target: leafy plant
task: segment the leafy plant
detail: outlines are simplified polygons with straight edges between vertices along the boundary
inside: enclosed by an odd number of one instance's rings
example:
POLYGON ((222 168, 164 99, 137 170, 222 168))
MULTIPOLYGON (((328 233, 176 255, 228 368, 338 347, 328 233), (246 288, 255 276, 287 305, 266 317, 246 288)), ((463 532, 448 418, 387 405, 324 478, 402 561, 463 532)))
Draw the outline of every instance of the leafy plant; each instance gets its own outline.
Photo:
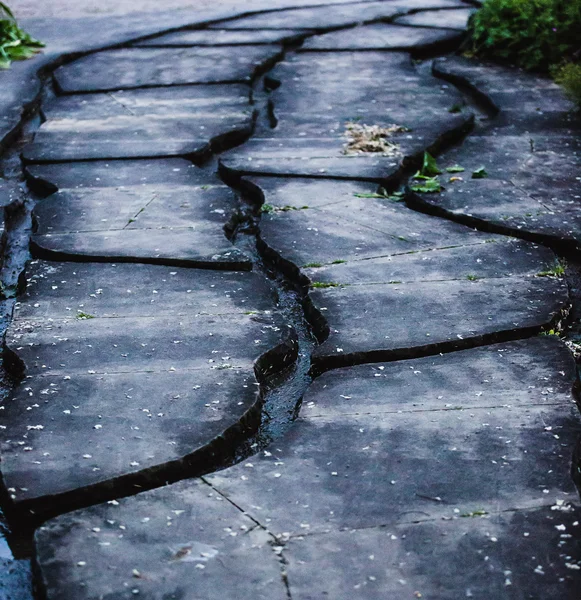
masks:
POLYGON ((581 0, 487 0, 479 11, 472 16, 469 25, 469 51, 482 57, 499 59, 514 63, 526 69, 548 70, 552 65, 561 63, 564 59, 573 57, 579 48, 578 33, 581 26, 581 0))
POLYGON ((0 69, 5 69, 10 67, 12 61, 17 60, 24 60, 30 58, 39 52, 44 45, 43 43, 33 38, 19 27, 13 14, 6 4, 0 2, 0 69))
POLYGON ((441 185, 437 177, 431 178, 425 178, 421 181, 410 185, 410 189, 415 192, 424 193, 437 193, 441 191, 441 185))
POLYGON ((560 84, 564 89, 567 95, 581 108, 581 64, 567 63, 554 71, 556 82, 560 84))
POLYGON ((488 174, 484 166, 482 166, 473 171, 472 174, 472 179, 480 179, 487 178, 488 174))
POLYGON ((566 270, 566 264, 558 259, 553 266, 546 270, 537 273, 537 277, 564 277, 566 270))

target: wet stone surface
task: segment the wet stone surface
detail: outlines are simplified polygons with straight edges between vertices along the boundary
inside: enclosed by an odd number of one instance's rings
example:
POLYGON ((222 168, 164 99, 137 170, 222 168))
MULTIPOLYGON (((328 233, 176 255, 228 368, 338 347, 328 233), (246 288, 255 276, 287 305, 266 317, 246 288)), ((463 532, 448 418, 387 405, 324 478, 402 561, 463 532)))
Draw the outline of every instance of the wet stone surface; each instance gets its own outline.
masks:
POLYGON ((262 214, 260 240, 274 261, 281 260, 291 273, 301 269, 310 284, 310 299, 329 327, 325 341, 314 350, 315 366, 324 368, 393 354, 407 356, 434 345, 461 345, 472 339, 527 330, 536 331, 557 321, 569 305, 567 285, 557 278, 539 276, 554 268, 556 257, 550 250, 524 242, 517 242, 478 232, 450 222, 443 222, 434 230, 433 217, 409 211, 403 203, 377 196, 374 185, 363 183, 263 178, 250 181, 254 190, 265 188, 256 198, 257 202, 265 201, 269 212, 262 214))
MULTIPOLYGON (((173 582, 182 565, 170 556, 184 540, 181 554, 206 568, 192 569, 186 583, 197 595, 206 592, 207 576, 244 556, 261 555, 245 580, 257 582, 251 590, 238 582, 238 567, 221 585, 222 594, 238 585, 235 597, 252 598, 264 592, 264 581, 282 553, 292 597, 381 598, 402 592, 436 593, 443 598, 459 598, 469 591, 482 599, 493 589, 499 598, 516 598, 527 581, 534 577, 546 598, 579 588, 574 574, 581 556, 575 534, 579 512, 577 494, 569 475, 569 460, 580 425, 571 393, 576 368, 566 348, 557 339, 546 337, 410 361, 352 367, 323 375, 314 383, 304 399, 301 415, 293 430, 266 451, 234 467, 206 478, 212 487, 190 481, 63 516, 49 522, 37 533, 40 572, 48 590, 77 590, 82 599, 104 590, 119 591, 128 586, 161 599, 158 580, 173 582), (260 524, 252 533, 273 536, 273 556, 263 555, 264 543, 256 540, 250 550, 245 528, 236 522, 236 518, 260 524), (145 540, 155 556, 164 553, 160 561, 141 551, 145 540), (181 524, 173 509, 193 517, 181 524), (223 511, 235 511, 226 524, 223 511)), ((170 597, 178 592, 169 584, 163 589, 170 597)), ((275 584, 269 583, 272 598, 279 592, 275 584)))
POLYGON ((475 12, 473 8, 469 9, 463 9, 425 11, 400 17, 395 20, 395 24, 402 24, 411 26, 441 28, 453 29, 461 31, 465 30, 470 16, 475 12))
POLYGON ((37 227, 32 240, 34 251, 43 256, 58 258, 82 257, 86 259, 140 261, 209 267, 219 269, 251 269, 251 261, 243 252, 231 245, 223 229, 237 208, 233 193, 215 177, 183 160, 172 160, 81 163, 31 167, 30 176, 40 178, 59 190, 38 204, 33 214, 37 227), (112 202, 116 211, 111 211, 112 202))
POLYGON ((15 318, 7 334, 8 350, 23 370, 24 380, 5 407, 3 438, 3 478, 16 506, 39 512, 50 510, 56 502, 65 503, 95 487, 107 487, 112 480, 138 474, 146 480, 159 470, 181 461, 181 469, 196 463, 196 453, 205 453, 205 461, 225 450, 215 441, 245 435, 257 425, 260 391, 256 383, 294 359, 289 329, 273 314, 274 304, 271 290, 261 276, 251 273, 224 273, 142 265, 49 263, 40 261, 29 267, 27 292, 17 306, 15 318), (268 359, 255 362, 268 353, 268 359))
POLYGON ((349 5, 334 5, 276 11, 242 18, 214 26, 221 29, 313 29, 322 31, 337 27, 344 27, 353 24, 389 18, 405 14, 409 11, 443 7, 459 7, 464 5, 453 0, 400 0, 392 2, 370 2, 356 3, 349 5))
POLYGON ((58 68, 53 75, 59 90, 65 93, 109 91, 145 87, 209 83, 224 83, 249 82, 257 72, 276 60, 280 53, 280 46, 197 48, 130 48, 105 51, 87 56, 67 65, 58 68))
POLYGON ((444 51, 447 43, 459 43, 458 34, 447 30, 437 30, 426 28, 413 28, 402 26, 383 24, 374 24, 341 31, 334 32, 314 37, 306 41, 301 47, 300 51, 365 50, 396 50, 409 49, 415 51, 435 50, 440 46, 444 51))
POLYGON ((310 30, 295 30, 291 29, 271 30, 237 30, 203 29, 205 30, 186 31, 171 33, 134 44, 138 46, 210 46, 235 45, 249 45, 281 43, 297 40, 308 34, 310 30))
POLYGON ((440 161, 443 165, 458 164, 466 168, 461 180, 445 185, 445 190, 440 194, 417 196, 411 199, 411 205, 420 205, 469 223, 485 224, 495 230, 575 250, 579 249, 579 182, 577 178, 580 162, 578 118, 570 112, 571 105, 554 83, 498 67, 479 66, 465 60, 448 60, 437 65, 436 71, 467 82, 493 102, 500 111, 498 117, 493 117, 461 146, 444 154, 440 161), (487 176, 481 179, 473 179, 470 173, 484 166, 487 176))
POLYGON ((459 94, 430 76, 422 76, 413 66, 409 55, 404 53, 362 52, 345 53, 323 52, 305 52, 293 56, 278 65, 270 76, 274 88, 279 80, 281 85, 271 95, 270 101, 277 128, 259 132, 241 148, 224 154, 222 158, 223 167, 230 176, 244 174, 300 176, 385 181, 400 174, 402 167, 418 161, 426 148, 434 152, 445 142, 453 139, 471 126, 473 115, 467 110, 454 115, 448 111, 454 105, 463 104, 459 94), (384 145, 371 147, 365 143, 372 127, 384 128, 384 145), (410 94, 414 95, 414 107, 408 110, 406 101, 410 94))
POLYGON ((114 94, 90 94, 59 97, 42 108, 46 120, 36 134, 33 142, 24 149, 23 156, 26 161, 35 163, 166 156, 188 156, 195 160, 201 160, 211 152, 238 143, 251 135, 254 123, 254 112, 250 104, 250 88, 242 85, 224 86, 189 86, 175 90, 168 88, 120 91, 114 94))

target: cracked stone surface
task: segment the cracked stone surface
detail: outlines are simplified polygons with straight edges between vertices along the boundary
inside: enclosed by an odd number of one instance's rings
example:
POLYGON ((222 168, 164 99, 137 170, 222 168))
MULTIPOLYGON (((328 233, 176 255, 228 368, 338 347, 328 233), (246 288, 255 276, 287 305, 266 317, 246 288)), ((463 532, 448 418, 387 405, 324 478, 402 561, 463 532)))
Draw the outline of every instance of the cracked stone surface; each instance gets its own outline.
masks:
POLYGON ((267 373, 293 361, 293 348, 288 328, 272 313, 274 304, 269 286, 260 276, 252 273, 224 273, 146 265, 48 263, 40 261, 29 268, 27 294, 22 298, 7 336, 7 346, 24 371, 24 381, 4 409, 6 430, 2 432, 3 477, 14 502, 35 511, 47 511, 54 502, 66 502, 65 496, 89 494, 92 487, 107 486, 112 480, 139 474, 147 481, 160 467, 181 462, 182 469, 200 453, 206 460, 222 451, 218 440, 243 435, 246 428, 256 427, 261 397, 256 385, 267 373))
POLYGON ((89 94, 60 97, 42 108, 46 119, 37 132, 33 142, 24 149, 23 156, 26 161, 35 163, 187 155, 194 159, 203 159, 210 152, 244 140, 253 132, 254 113, 249 100, 250 89, 244 85, 206 86, 186 86, 175 90, 168 88, 127 90, 106 94, 89 94))
POLYGON ((457 2, 453 0, 403 0, 391 2, 367 2, 338 6, 324 6, 276 11, 242 18, 212 26, 222 29, 307 29, 324 30, 336 27, 346 26, 355 23, 391 18, 414 10, 444 7, 455 7, 466 6, 461 2, 457 2))
POLYGON ((394 50, 411 49, 417 52, 420 51, 433 50, 439 47, 445 48, 447 43, 457 44, 459 40, 456 33, 446 30, 426 29, 384 24, 374 24, 341 31, 333 32, 310 38, 301 46, 300 51, 365 50, 394 50))
POLYGON ((422 75, 414 68, 408 53, 371 52, 346 53, 326 52, 297 54, 280 63, 271 74, 272 80, 282 82, 269 100, 278 126, 270 131, 261 131, 242 147, 225 154, 222 159, 223 168, 232 176, 244 174, 302 176, 385 181, 399 174, 403 166, 417 162, 426 148, 434 151, 445 141, 456 137, 471 126, 473 115, 469 110, 454 114, 449 112, 450 107, 463 103, 461 97, 447 85, 443 87, 433 78, 422 75), (349 149, 349 125, 363 126, 400 127, 386 137, 391 146, 380 151, 362 151, 349 149), (412 94, 414 98, 413 108, 408 109, 409 104, 399 94, 412 94))
POLYGON ((302 268, 311 286, 310 299, 328 325, 328 338, 314 350, 314 364, 325 367, 391 354, 405 356, 433 344, 463 344, 466 340, 503 332, 540 328, 558 320, 569 304, 567 286, 558 278, 537 276, 551 269, 557 259, 551 251, 525 242, 509 241, 447 222, 433 229, 433 217, 409 211, 401 202, 375 197, 373 184, 263 178, 250 181, 255 189, 266 186, 259 200, 264 199, 272 210, 261 217, 260 243, 277 259, 292 263, 295 272, 302 268), (310 206, 310 198, 315 198, 315 206, 310 206))
POLYGON ((575 250, 579 248, 579 211, 578 207, 580 154, 578 137, 579 123, 570 112, 571 106, 555 83, 498 67, 482 66, 463 59, 450 59, 437 65, 437 71, 470 84, 500 110, 498 117, 493 117, 461 146, 444 154, 442 160, 449 164, 458 163, 466 168, 463 180, 447 186, 441 194, 416 196, 411 202, 470 223, 485 223, 499 231, 575 250), (483 179, 471 179, 470 172, 484 165, 488 176, 483 179))
POLYGON ((29 174, 57 187, 58 191, 39 203, 33 213, 37 228, 32 240, 37 253, 53 258, 83 257, 87 259, 161 262, 226 269, 251 269, 251 259, 227 240, 223 230, 236 205, 232 192, 215 178, 183 159, 149 161, 93 162, 30 167, 29 174), (111 212, 111 201, 115 206, 115 211, 111 212))
POLYGON ((506 600, 578 598, 581 588, 579 468, 578 374, 570 350, 551 330, 560 331, 575 300, 574 280, 560 277, 555 249, 577 248, 578 125, 558 87, 540 77, 451 57, 420 65, 414 59, 456 49, 473 7, 455 0, 390 0, 271 10, 194 29, 189 27, 74 60, 54 70, 55 94, 42 103, 44 123, 22 154, 30 187, 41 197, 33 211, 32 255, 5 342, 4 359, 10 374, 21 381, 1 408, 2 487, 10 514, 36 526, 34 575, 39 594, 49 600, 237 598, 282 600, 415 598, 506 600), (443 193, 419 196, 404 186, 428 150, 443 168, 461 163, 465 172, 441 175, 443 193), (488 177, 470 177, 482 165, 488 177))
POLYGON ((472 9, 463 8, 465 9, 424 11, 403 16, 396 19, 394 23, 407 25, 411 26, 441 28, 452 29, 461 31, 465 31, 470 16, 476 11, 472 9))
MULTIPOLYGON (((237 507, 239 520, 249 517, 272 535, 283 558, 292 597, 381 598, 398 590, 432 592, 443 598, 456 598, 470 588, 480 598, 497 589, 501 597, 513 597, 505 582, 524 583, 535 569, 544 572, 538 587, 548 597, 579 586, 573 566, 579 559, 578 542, 569 536, 578 528, 578 497, 569 475, 569 456, 580 426, 570 392, 576 369, 568 352, 555 338, 538 338, 410 361, 352 367, 325 374, 314 383, 304 399, 301 416, 293 429, 266 451, 238 465, 206 478, 213 488, 204 488, 201 481, 186 482, 122 500, 118 506, 104 505, 63 516, 48 523, 36 534, 42 579, 48 590, 58 590, 65 581, 81 600, 102 589, 121 590, 125 581, 141 592, 162 598, 152 584, 162 577, 177 578, 181 565, 170 560, 167 519, 175 523, 170 509, 193 510, 182 500, 186 489, 195 506, 208 508, 192 519, 201 530, 190 534, 189 526, 176 522, 176 532, 186 526, 189 558, 207 567, 186 580, 196 594, 204 594, 207 569, 212 573, 247 549, 248 538, 228 522, 225 532, 233 532, 228 545, 213 532, 217 520, 221 524, 222 510, 237 507), (155 561, 131 549, 131 541, 147 540, 156 555, 162 545, 165 559, 155 561), (120 523, 128 529, 121 539, 117 536, 120 523), (136 569, 144 578, 131 579, 131 569, 136 569), (547 550, 535 557, 539 544, 547 550)), ((260 577, 277 562, 274 556, 259 561, 259 572, 252 569, 250 577, 260 577)), ((236 597, 255 597, 244 587, 236 597)))
POLYGON ((128 48, 106 51, 90 55, 58 68, 53 75, 59 89, 65 93, 110 91, 146 87, 209 83, 225 83, 250 82, 255 73, 277 59, 281 51, 278 45, 253 47, 179 48, 128 48))
POLYGON ((210 46, 249 45, 283 43, 297 40, 308 34, 310 30, 295 30, 291 29, 271 30, 237 30, 203 29, 205 30, 185 31, 173 33, 149 39, 135 44, 137 46, 210 46))

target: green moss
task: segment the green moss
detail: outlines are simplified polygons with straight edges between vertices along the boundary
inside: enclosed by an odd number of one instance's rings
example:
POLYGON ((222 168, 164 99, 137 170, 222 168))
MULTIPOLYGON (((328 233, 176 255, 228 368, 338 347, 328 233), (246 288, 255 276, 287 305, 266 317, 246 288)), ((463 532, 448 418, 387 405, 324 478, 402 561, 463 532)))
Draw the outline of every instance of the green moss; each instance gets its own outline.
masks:
POLYGON ((304 265, 303 264, 303 268, 316 268, 324 266, 321 264, 323 263, 311 262, 313 263, 308 263, 304 265))
POLYGON ((95 318, 95 316, 84 312, 82 311, 78 311, 76 317, 77 319, 82 320, 86 320, 95 318))
POLYGON ((552 267, 544 271, 537 273, 537 277, 563 277, 565 274, 566 264, 558 260, 552 267))
POLYGON ((341 284, 333 282, 312 282, 311 285, 312 288, 318 289, 333 288, 340 287, 341 284))

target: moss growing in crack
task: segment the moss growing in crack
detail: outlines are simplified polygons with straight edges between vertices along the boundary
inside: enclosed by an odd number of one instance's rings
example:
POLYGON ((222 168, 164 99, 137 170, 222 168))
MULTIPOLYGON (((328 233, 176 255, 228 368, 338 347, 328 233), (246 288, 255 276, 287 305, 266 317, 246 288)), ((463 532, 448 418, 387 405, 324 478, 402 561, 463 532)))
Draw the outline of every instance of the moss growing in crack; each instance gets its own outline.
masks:
POLYGON ((336 288, 341 286, 341 284, 340 283, 332 282, 312 282, 310 287, 317 289, 336 288))
POLYGON ((465 277, 470 281, 476 281, 482 279, 482 277, 473 274, 469 274, 465 277))
POLYGON ((338 259, 331 262, 332 265, 343 264, 344 264, 348 261, 342 259, 338 259))
POLYGON ((554 266, 544 271, 542 271, 536 274, 537 277, 564 277, 566 268, 566 263, 560 262, 562 261, 557 261, 554 266))
POLYGON ((310 263, 308 263, 304 265, 303 264, 303 268, 315 268, 322 267, 323 265, 322 263, 314 262, 310 263))
POLYGON ((465 518, 483 517, 489 514, 488 512, 482 509, 478 509, 480 510, 477 510, 461 514, 460 517, 465 518))
POLYGON ((84 311, 78 311, 76 317, 76 319, 81 320, 86 320, 95 318, 95 316, 88 313, 82 312, 84 311))
POLYGON ((266 203, 260 208, 261 213, 285 212, 294 211, 308 209, 309 207, 305 205, 299 208, 289 205, 282 206, 278 206, 266 203))
POLYGON ((558 329, 551 329, 549 330, 543 331, 538 335, 545 336, 553 336, 558 337, 560 338, 562 334, 558 329))

